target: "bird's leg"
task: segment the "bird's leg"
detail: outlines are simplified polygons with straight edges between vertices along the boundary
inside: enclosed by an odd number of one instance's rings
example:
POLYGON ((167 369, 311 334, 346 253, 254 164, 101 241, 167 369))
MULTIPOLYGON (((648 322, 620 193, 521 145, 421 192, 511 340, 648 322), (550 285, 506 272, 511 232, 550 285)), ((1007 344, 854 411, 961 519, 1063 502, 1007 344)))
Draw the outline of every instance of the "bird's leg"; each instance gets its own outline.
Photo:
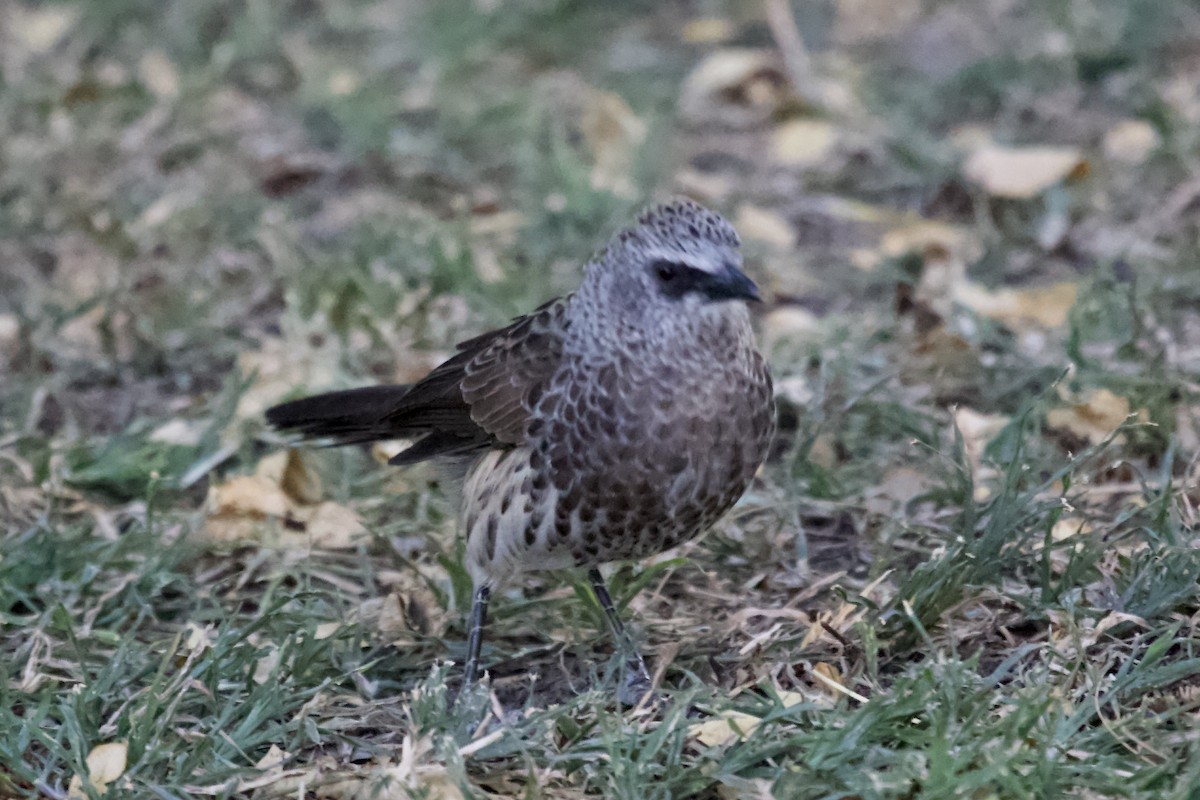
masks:
POLYGON ((627 705, 635 705, 642 695, 650 686, 651 680, 642 656, 631 640, 615 607, 598 568, 591 568, 587 575, 594 593, 605 613, 610 631, 628 664, 636 668, 636 675, 631 675, 621 699, 627 705))
POLYGON ((487 610, 490 594, 490 589, 485 583, 476 587, 474 591, 467 650, 467 656, 464 673, 463 692, 469 691, 474 685, 477 677, 483 630, 486 622, 487 610))

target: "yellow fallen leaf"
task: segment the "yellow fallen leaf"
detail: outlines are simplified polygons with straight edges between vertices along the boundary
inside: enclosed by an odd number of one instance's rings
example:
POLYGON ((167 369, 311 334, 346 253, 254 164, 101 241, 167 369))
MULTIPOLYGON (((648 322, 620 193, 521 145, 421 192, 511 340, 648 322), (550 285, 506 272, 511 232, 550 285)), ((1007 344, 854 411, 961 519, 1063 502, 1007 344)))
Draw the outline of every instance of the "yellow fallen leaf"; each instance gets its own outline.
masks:
POLYGON ((926 262, 940 261, 956 258, 962 260, 973 260, 982 254, 982 246, 975 235, 965 227, 929 220, 915 220, 908 224, 888 230, 881 239, 879 248, 882 255, 889 258, 897 258, 910 254, 917 254, 926 262))
POLYGON ((833 687, 838 686, 844 687, 844 681, 840 672, 837 668, 832 665, 825 662, 818 662, 813 665, 813 672, 819 674, 823 680, 818 682, 824 691, 840 698, 844 694, 833 687))
POLYGON ((337 352, 341 345, 338 337, 327 335, 328 322, 318 315, 298 326, 286 337, 270 337, 263 340, 259 350, 242 352, 238 358, 238 367, 241 375, 253 378, 253 382, 239 400, 236 414, 240 419, 251 418, 260 419, 263 412, 300 386, 323 387, 331 385, 334 381, 335 374, 333 365, 337 363, 337 352))
POLYGON ((1064 515, 1054 524, 1051 530, 1051 537, 1056 543, 1078 535, 1088 533, 1093 529, 1090 523, 1078 517, 1064 515))
POLYGON ((354 546, 366 531, 354 510, 333 501, 315 502, 320 496, 319 480, 298 451, 283 451, 266 456, 257 466, 254 475, 235 476, 226 483, 210 487, 206 503, 206 517, 202 535, 211 542, 233 542, 249 540, 286 548, 303 548, 346 549, 354 546))
MULTIPOLYGON (((1175 435, 1181 451, 1193 453, 1200 451, 1200 406, 1181 403, 1176 405, 1174 413, 1175 421, 1175 435)), ((1200 464, 1194 461, 1197 477, 1200 477, 1200 464)), ((1200 489, 1200 481, 1192 485, 1200 489)))
POLYGON ((32 53, 37 54, 43 53, 53 48, 75 23, 79 16, 80 8, 59 4, 37 4, 30 8, 23 7, 23 4, 16 4, 15 9, 10 14, 9 24, 11 33, 32 53))
POLYGON ((403 598, 396 592, 390 592, 382 601, 377 622, 378 630, 385 635, 395 635, 409 630, 410 626, 405 614, 403 598))
POLYGON ((506 272, 501 264, 498 254, 493 248, 479 243, 473 243, 471 247, 471 262, 477 275, 486 284, 497 284, 506 277, 506 272))
POLYGON ((93 238, 85 236, 81 233, 65 233, 54 242, 53 247, 58 263, 53 286, 55 290, 60 290, 75 303, 83 304, 96 299, 98 295, 122 291, 122 262, 111 251, 104 248, 93 238))
POLYGON ((867 492, 864 501, 864 506, 868 512, 878 515, 893 516, 910 501, 924 493, 935 483, 934 479, 930 474, 908 467, 898 467, 893 469, 876 485, 867 492))
POLYGON ((326 84, 330 94, 341 97, 353 95, 360 88, 362 81, 361 75, 355 70, 343 67, 335 69, 330 73, 326 84))
POLYGON ((991 130, 987 126, 971 123, 953 127, 946 135, 946 139, 959 153, 969 155, 982 147, 989 146, 994 143, 991 130))
POLYGON ((977 236, 965 227, 917 218, 906 218, 884 231, 876 248, 860 248, 851 255, 851 261, 859 270, 872 271, 888 261, 911 255, 919 257, 924 265, 918 294, 927 301, 948 296, 966 274, 966 265, 978 259, 984 250, 977 236))
POLYGON ((673 189, 675 193, 689 196, 713 205, 722 205, 736 187, 736 183, 731 175, 717 172, 704 172, 691 168, 683 168, 674 176, 673 189))
POLYGON ((983 454, 988 444, 1009 423, 1011 418, 1005 415, 983 413, 966 406, 960 406, 954 410, 954 423, 961 434, 968 459, 977 474, 980 470, 983 454))
POLYGON ((1134 416, 1128 399, 1118 395, 1105 388, 1091 389, 1081 397, 1075 399, 1066 406, 1049 410, 1046 419, 1048 425, 1053 428, 1067 431, 1092 444, 1098 444, 1104 441, 1133 415, 1138 421, 1143 422, 1149 418, 1145 409, 1139 409, 1134 416))
POLYGON ((786 96, 786 80, 780 68, 778 56, 774 51, 766 49, 724 48, 711 53, 699 63, 685 80, 681 91, 680 106, 685 115, 692 117, 703 116, 715 107, 731 105, 762 110, 776 109, 786 96))
POLYGON ((809 462, 824 469, 831 470, 837 466, 840 460, 833 435, 826 432, 817 435, 810 446, 807 457, 809 462))
POLYGON ((113 311, 105 306, 99 305, 67 322, 58 331, 59 340, 63 349, 80 358, 98 359, 111 353, 121 360, 127 360, 133 357, 137 347, 134 335, 132 317, 124 310, 113 311))
POLYGON ((944 325, 940 325, 920 336, 910 362, 901 369, 903 379, 919 382, 922 375, 937 391, 949 394, 957 394, 980 378, 983 372, 983 364, 979 350, 963 337, 955 333, 944 325))
POLYGON ((21 328, 19 320, 14 313, 0 313, 0 371, 5 370, 9 362, 16 354, 21 328))
POLYGON ((744 203, 737 210, 734 224, 743 239, 762 242, 781 249, 786 249, 794 246, 796 239, 796 232, 788 221, 775 212, 752 204, 744 203))
POLYGON ((255 683, 261 685, 272 679, 272 677, 281 662, 282 655, 278 646, 269 643, 266 654, 260 657, 256 661, 254 673, 252 677, 255 683))
POLYGON ((177 97, 179 93, 179 75, 173 63, 163 50, 155 48, 145 52, 138 63, 138 74, 141 81, 155 95, 160 99, 168 100, 177 97))
POLYGON ((1119 122, 1106 132, 1102 141, 1102 149, 1105 156, 1112 160, 1128 164, 1140 164, 1161 144, 1161 140, 1155 128, 1145 121, 1138 119, 1127 119, 1119 122))
MULTIPOLYGON (((690 725, 688 731, 690 736, 706 746, 721 746, 746 737, 762 722, 761 718, 745 712, 726 710, 707 720, 690 725)), ((779 703, 785 708, 807 701, 806 695, 793 691, 781 691, 778 695, 779 703)))
POLYGON ((291 754, 283 750, 276 745, 272 744, 267 752, 255 765, 256 769, 265 770, 274 769, 280 767, 289 758, 291 754))
POLYGON ((1001 288, 992 290, 971 282, 964 281, 956 287, 953 293, 954 299, 982 316, 998 320, 1012 327, 1018 327, 1033 324, 1048 328, 1058 327, 1065 324, 1077 297, 1078 286, 1071 282, 1062 282, 1043 287, 1024 289, 1001 288))
POLYGON ((92 749, 86 758, 88 774, 86 778, 79 775, 73 776, 69 782, 67 796, 73 800, 82 800, 89 797, 84 787, 86 782, 96 793, 102 795, 106 792, 108 785, 121 776, 127 767, 127 742, 119 741, 99 745, 92 749))
POLYGON ((1179 116, 1186 125, 1195 126, 1200 123, 1200 89, 1194 75, 1187 70, 1180 70, 1174 77, 1164 82, 1159 90, 1162 100, 1170 109, 1172 113, 1179 116))
POLYGON ((762 319, 762 341, 765 350, 770 351, 785 343, 795 343, 804 344, 811 343, 820 338, 821 324, 819 319, 811 312, 797 305, 783 305, 773 309, 762 319))
POLYGON ((610 191, 619 196, 632 196, 635 191, 632 180, 632 169, 636 153, 647 133, 647 124, 637 116, 625 100, 614 92, 593 89, 587 96, 580 120, 580 128, 593 158, 591 181, 593 188, 610 191))
POLYGON ((728 40, 732 35, 735 29, 730 20, 718 17, 701 17, 687 21, 681 31, 681 38, 686 42, 694 44, 713 44, 728 40))
POLYGON ((963 169, 966 177, 994 196, 1012 199, 1030 199, 1051 187, 1067 180, 1083 178, 1087 173, 1088 165, 1078 148, 1069 147, 1007 147, 995 144, 985 144, 977 149, 968 157, 963 169))
POLYGON ((204 421, 175 418, 157 427, 149 436, 150 441, 174 445, 189 446, 195 446, 201 441, 207 425, 204 421))
POLYGON ((324 640, 333 636, 342 626, 341 621, 335 621, 318 624, 315 629, 314 634, 314 640, 324 640))
POLYGON ((288 537, 295 545, 316 547, 327 549, 348 549, 355 546, 366 531, 358 516, 352 509, 332 501, 326 501, 316 506, 310 514, 300 512, 299 517, 304 524, 304 532, 288 532, 288 537))
POLYGON ((834 4, 835 14, 835 28, 837 41, 844 44, 860 43, 883 38, 894 39, 898 32, 919 18, 923 11, 921 0, 837 0, 834 4))
POLYGON ((760 718, 747 713, 735 711, 725 711, 719 715, 704 721, 690 725, 688 731, 690 736, 706 746, 714 747, 724 745, 744 738, 762 722, 760 718))
POLYGON ((253 519, 261 519, 265 517, 285 517, 293 506, 292 501, 277 482, 259 475, 235 476, 226 483, 210 488, 208 504, 212 514, 246 517, 253 519))
POLYGON ((193 622, 189 622, 185 629, 187 633, 185 641, 185 647, 192 653, 209 649, 213 643, 213 628, 210 626, 201 626, 193 622))
POLYGON ((323 493, 320 477, 299 449, 289 449, 286 454, 286 462, 279 480, 280 487, 289 498, 299 504, 315 504, 321 501, 323 493))
POLYGON ((826 120, 816 119, 794 119, 781 124, 775 131, 772 137, 772 154, 777 161, 785 165, 802 167, 817 164, 827 158, 833 150, 839 137, 839 131, 834 125, 826 120))

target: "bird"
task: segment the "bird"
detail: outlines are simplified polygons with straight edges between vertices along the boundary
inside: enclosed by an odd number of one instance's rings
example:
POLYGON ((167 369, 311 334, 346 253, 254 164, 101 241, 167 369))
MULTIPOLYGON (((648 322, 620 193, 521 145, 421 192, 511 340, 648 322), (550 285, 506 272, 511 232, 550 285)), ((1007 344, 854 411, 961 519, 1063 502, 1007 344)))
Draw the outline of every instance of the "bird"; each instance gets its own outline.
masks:
POLYGON ((265 418, 274 429, 329 444, 353 444, 405 438, 412 443, 387 462, 400 467, 432 459, 451 466, 463 477, 460 520, 473 595, 461 692, 476 685, 480 675, 480 652, 492 592, 528 571, 583 568, 619 650, 627 655, 637 686, 649 686, 649 676, 618 615, 599 568, 605 563, 646 558, 690 540, 720 519, 742 496, 765 459, 776 425, 771 374, 755 343, 748 304, 762 301, 756 285, 744 272, 738 234, 725 218, 689 199, 675 199, 649 208, 590 258, 577 291, 549 301, 506 326, 458 343, 456 353, 414 384, 371 386, 304 397, 269 408, 265 418))

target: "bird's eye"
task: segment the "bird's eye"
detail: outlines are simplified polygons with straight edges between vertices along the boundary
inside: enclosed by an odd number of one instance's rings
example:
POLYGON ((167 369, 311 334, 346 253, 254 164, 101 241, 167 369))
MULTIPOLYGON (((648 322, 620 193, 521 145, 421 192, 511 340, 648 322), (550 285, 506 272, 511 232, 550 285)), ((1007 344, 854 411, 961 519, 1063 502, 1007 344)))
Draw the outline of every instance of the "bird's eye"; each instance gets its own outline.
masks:
POLYGON ((655 273, 658 279, 664 283, 669 283, 676 279, 683 272, 683 266, 672 262, 662 261, 655 263, 655 273))

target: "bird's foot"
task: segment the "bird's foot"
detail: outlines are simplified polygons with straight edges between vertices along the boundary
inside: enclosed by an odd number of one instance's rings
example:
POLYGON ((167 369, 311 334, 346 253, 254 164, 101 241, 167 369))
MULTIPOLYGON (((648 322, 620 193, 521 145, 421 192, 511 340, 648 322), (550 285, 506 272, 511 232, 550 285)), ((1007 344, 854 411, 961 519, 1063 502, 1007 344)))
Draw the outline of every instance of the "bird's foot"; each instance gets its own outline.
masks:
POLYGON ((640 705, 653 705, 658 698, 653 690, 653 683, 641 659, 637 658, 626 662, 620 685, 617 691, 617 700, 623 706, 632 708, 640 705))

